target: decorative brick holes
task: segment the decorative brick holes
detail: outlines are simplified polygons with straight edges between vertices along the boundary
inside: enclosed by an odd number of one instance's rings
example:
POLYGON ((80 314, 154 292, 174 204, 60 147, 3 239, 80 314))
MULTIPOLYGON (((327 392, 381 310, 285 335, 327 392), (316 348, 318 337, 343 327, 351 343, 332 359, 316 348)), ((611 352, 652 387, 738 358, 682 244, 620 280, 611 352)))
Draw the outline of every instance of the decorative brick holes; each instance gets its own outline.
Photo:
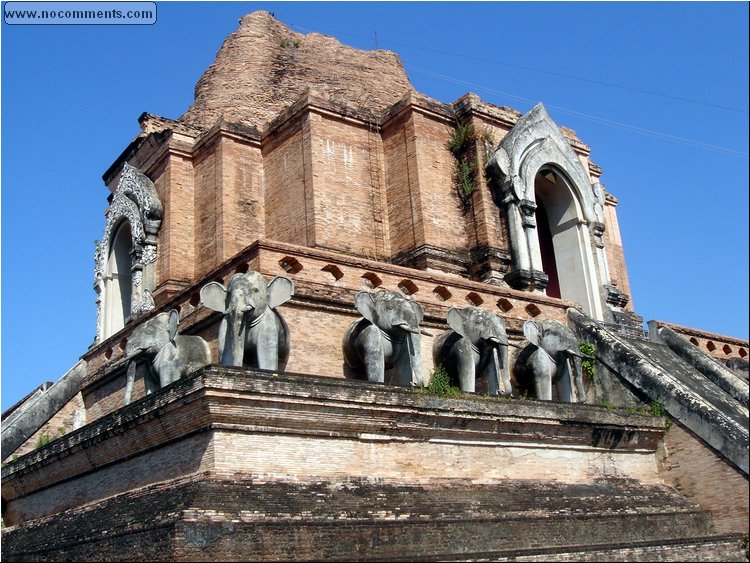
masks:
POLYGON ((479 307, 484 301, 481 296, 474 292, 470 292, 470 293, 466 295, 466 301, 470 303, 472 306, 479 307))
POLYGON ((440 301, 446 301, 450 299, 452 295, 448 289, 441 285, 434 288, 433 292, 440 301))
POLYGON ((326 272, 332 276, 335 281, 340 280, 344 275, 342 271, 337 266, 332 264, 329 264, 322 268, 322 271, 326 272))
POLYGON ((190 305, 195 308, 199 305, 200 301, 200 293, 198 292, 194 292, 191 296, 189 302, 190 305))
POLYGON ((513 305, 508 299, 504 298, 500 298, 497 302, 497 306, 502 312, 506 313, 513 309, 513 305))
POLYGON ((711 340, 701 342, 697 337, 690 337, 689 342, 700 349, 700 348, 704 348, 709 352, 713 352, 722 353, 727 356, 731 356, 735 354, 744 359, 748 354, 746 349, 739 346, 734 350, 729 344, 718 344, 711 340))
POLYGON ((532 303, 529 303, 525 308, 526 312, 532 317, 537 317, 540 313, 541 315, 541 309, 540 311, 539 307, 532 303))
POLYGON ((280 260, 279 259, 279 264, 283 270, 289 274, 295 274, 301 271, 303 267, 299 261, 295 257, 286 256, 280 260))
POLYGON ((399 282, 398 286, 402 293, 406 295, 412 295, 416 293, 419 289, 413 281, 405 279, 399 282))
POLYGON ((366 288, 375 288, 381 285, 382 281, 380 277, 375 274, 371 272, 368 272, 362 275, 362 277, 366 288))

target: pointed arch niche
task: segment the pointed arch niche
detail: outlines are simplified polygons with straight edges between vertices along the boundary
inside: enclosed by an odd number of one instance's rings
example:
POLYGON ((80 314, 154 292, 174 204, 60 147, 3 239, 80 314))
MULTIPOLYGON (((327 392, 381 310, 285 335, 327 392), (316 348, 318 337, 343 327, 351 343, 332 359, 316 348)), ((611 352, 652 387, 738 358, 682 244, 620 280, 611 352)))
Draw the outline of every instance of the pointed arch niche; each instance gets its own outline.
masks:
POLYGON ((121 174, 117 187, 113 195, 101 241, 97 242, 95 256, 95 276, 94 287, 97 294, 97 318, 96 343, 103 341, 123 328, 128 321, 141 315, 155 307, 151 292, 155 289, 156 276, 157 235, 161 224, 163 208, 152 182, 144 173, 126 163, 121 174))
POLYGON ((586 313, 598 320, 604 320, 602 293, 609 280, 604 249, 604 193, 600 184, 591 182, 579 159, 542 104, 538 104, 515 125, 498 146, 487 166, 495 201, 506 215, 509 228, 513 269, 505 278, 513 288, 547 294, 580 304, 586 313))

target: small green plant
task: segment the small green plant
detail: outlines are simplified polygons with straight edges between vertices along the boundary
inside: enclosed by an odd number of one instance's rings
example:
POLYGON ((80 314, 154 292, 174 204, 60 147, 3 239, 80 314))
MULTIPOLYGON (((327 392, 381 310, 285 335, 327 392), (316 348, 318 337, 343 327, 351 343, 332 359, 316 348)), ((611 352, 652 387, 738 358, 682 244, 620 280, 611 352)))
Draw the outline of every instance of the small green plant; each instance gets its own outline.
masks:
POLYGON ((290 39, 285 37, 281 39, 280 46, 283 48, 291 47, 298 48, 301 46, 301 42, 298 38, 290 39))
POLYGON ((748 561, 750 561, 750 543, 749 536, 747 533, 743 536, 742 541, 742 547, 744 551, 745 556, 748 561))
POLYGON ((472 124, 468 123, 461 124, 459 123, 455 128, 450 138, 445 144, 445 148, 457 158, 461 157, 466 151, 470 149, 476 138, 475 132, 472 124))
POLYGON ((617 408, 618 407, 607 398, 601 398, 597 401, 596 405, 600 407, 605 408, 612 410, 617 408))
POLYGON ((667 410, 665 408, 662 403, 656 400, 653 400, 648 408, 653 416, 662 417, 666 420, 666 428, 668 429, 672 426, 672 421, 668 414, 667 410))
POLYGON ((663 405, 658 401, 655 400, 651 402, 650 409, 652 415, 654 416, 667 417, 667 412, 663 405))
POLYGON ((459 394, 460 390, 458 387, 451 385, 450 376, 442 365, 438 364, 434 369, 432 373, 430 383, 427 387, 428 392, 441 396, 453 396, 459 394))
POLYGON ((595 378, 596 354, 596 347, 590 343, 581 341, 579 344, 579 351, 583 354, 584 358, 582 362, 582 368, 584 376, 587 382, 592 383, 595 378))
POLYGON ((453 156, 456 162, 454 169, 454 182, 463 212, 467 212, 471 205, 471 197, 477 186, 477 170, 472 153, 478 139, 471 123, 457 124, 449 139, 444 146, 453 156))
POLYGON ((45 433, 41 434, 38 439, 35 445, 35 448, 38 449, 43 447, 49 444, 53 439, 53 437, 49 435, 49 434, 45 432, 45 433))

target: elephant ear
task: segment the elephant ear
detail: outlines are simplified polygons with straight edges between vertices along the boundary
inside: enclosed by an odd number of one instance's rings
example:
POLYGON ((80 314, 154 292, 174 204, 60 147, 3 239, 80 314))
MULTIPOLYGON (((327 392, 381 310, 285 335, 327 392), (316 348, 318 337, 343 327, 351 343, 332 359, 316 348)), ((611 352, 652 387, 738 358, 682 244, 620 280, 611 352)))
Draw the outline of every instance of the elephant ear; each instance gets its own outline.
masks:
POLYGON ((540 336, 539 330, 535 322, 531 321, 526 321, 523 326, 524 335, 528 341, 536 346, 541 348, 540 340, 540 336))
POLYGON ((212 281, 202 287, 200 291, 200 300, 202 304, 210 309, 223 313, 226 311, 226 300, 227 290, 224 285, 216 281, 212 281))
POLYGON ((424 310, 420 304, 415 301, 408 301, 411 305, 417 318, 417 323, 419 324, 423 320, 424 314, 424 310))
POLYGON ((451 308, 448 312, 446 318, 448 324, 452 330, 464 338, 466 336, 465 319, 460 309, 455 308, 451 308))
POLYGON ((169 338, 170 342, 174 344, 179 322, 179 314, 176 309, 172 309, 169 314, 168 325, 168 330, 169 338))
POLYGON ((355 298, 355 308, 365 319, 374 324, 375 324, 375 303, 373 294, 366 291, 358 292, 355 298))
POLYGON ((268 307, 273 309, 288 301, 294 294, 294 286, 292 280, 283 276, 276 276, 269 282, 267 287, 268 301, 268 307))

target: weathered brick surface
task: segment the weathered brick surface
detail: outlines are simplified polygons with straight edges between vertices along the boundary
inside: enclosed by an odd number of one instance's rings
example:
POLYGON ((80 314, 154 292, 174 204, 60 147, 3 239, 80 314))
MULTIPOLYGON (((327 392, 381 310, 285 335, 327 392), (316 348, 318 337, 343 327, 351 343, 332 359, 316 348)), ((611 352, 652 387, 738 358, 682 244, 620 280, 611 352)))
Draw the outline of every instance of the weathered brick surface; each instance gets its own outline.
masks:
POLYGON ((250 478, 239 475, 208 474, 129 492, 86 507, 3 532, 3 557, 9 560, 189 560, 193 561, 414 559, 421 560, 478 560, 491 554, 491 559, 511 560, 542 553, 564 560, 572 553, 597 554, 604 560, 622 560, 622 554, 650 551, 640 546, 651 544, 651 553, 685 552, 686 543, 699 548, 713 541, 715 553, 722 538, 712 540, 709 517, 665 486, 648 486, 632 481, 612 480, 583 485, 518 480, 489 485, 479 485, 461 481, 417 486, 395 485, 372 480, 318 481, 291 482, 275 479, 250 478))
POLYGON ((342 120, 314 114, 311 118, 311 150, 314 196, 315 245, 374 258, 385 258, 384 249, 385 245, 383 223, 383 201, 379 167, 380 157, 379 137, 366 126, 357 127, 342 120))
POLYGON ((309 179, 305 177, 304 165, 306 148, 303 143, 302 121, 296 121, 280 132, 263 149, 263 162, 266 180, 265 188, 266 236, 274 240, 308 246, 308 223, 314 221, 314 209, 308 208, 307 191, 313 188, 307 185, 309 179))
POLYGON ((195 196, 195 229, 194 233, 196 249, 195 256, 195 272, 205 272, 213 268, 219 263, 221 238, 219 228, 222 210, 221 203, 221 160, 218 146, 220 141, 215 137, 208 142, 202 145, 194 160, 195 196))
POLYGON ((720 360, 724 361, 734 358, 741 358, 748 361, 748 341, 737 338, 692 328, 682 326, 660 321, 658 321, 659 325, 667 326, 695 345, 702 351, 720 360))
POLYGON ((451 123, 416 112, 413 116, 416 158, 414 164, 418 181, 414 196, 418 198, 418 207, 424 227, 424 240, 426 244, 450 250, 467 252, 469 245, 464 219, 454 182, 454 171, 455 161, 445 146, 451 135, 452 130, 451 123))
POLYGON ((421 483, 462 478, 478 482, 494 482, 516 478, 588 483, 601 479, 627 477, 651 484, 657 479, 654 452, 664 424, 659 418, 619 413, 591 406, 491 399, 445 399, 405 389, 372 384, 226 368, 212 367, 91 423, 3 467, 3 497, 7 505, 6 522, 12 525, 158 482, 208 471, 278 475, 304 480, 315 474, 332 481, 347 477, 375 478, 404 483, 421 483))
POLYGON ((616 206, 617 200, 609 195, 605 201, 604 217, 605 221, 605 247, 611 284, 630 297, 625 309, 629 311, 634 311, 634 305, 632 300, 623 247, 616 211, 616 206))
POLYGON ((295 33, 273 18, 270 13, 258 11, 243 17, 237 30, 226 39, 214 62, 205 72, 196 86, 195 101, 181 121, 200 127, 211 127, 221 116, 228 121, 242 122, 258 127, 264 125, 311 87, 323 90, 330 98, 356 106, 372 108, 375 113, 381 113, 412 88, 398 56, 388 51, 362 51, 343 45, 333 38, 316 33, 305 34, 295 33))
POLYGON ((665 481, 712 513, 714 517, 717 531, 724 533, 736 532, 747 533, 750 519, 748 513, 749 499, 748 477, 718 454, 697 436, 677 421, 669 428, 660 458, 659 473, 665 481))

